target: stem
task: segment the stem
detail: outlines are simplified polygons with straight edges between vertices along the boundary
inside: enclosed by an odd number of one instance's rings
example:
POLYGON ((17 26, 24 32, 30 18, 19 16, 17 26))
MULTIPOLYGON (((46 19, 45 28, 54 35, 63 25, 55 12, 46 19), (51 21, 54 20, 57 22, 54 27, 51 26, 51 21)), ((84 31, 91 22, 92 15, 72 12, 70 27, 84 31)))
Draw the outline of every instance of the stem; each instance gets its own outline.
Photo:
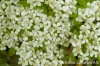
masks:
POLYGON ((67 49, 68 55, 67 53, 68 57, 68 60, 66 61, 69 61, 71 52, 72 52, 72 46, 71 43, 67 49))

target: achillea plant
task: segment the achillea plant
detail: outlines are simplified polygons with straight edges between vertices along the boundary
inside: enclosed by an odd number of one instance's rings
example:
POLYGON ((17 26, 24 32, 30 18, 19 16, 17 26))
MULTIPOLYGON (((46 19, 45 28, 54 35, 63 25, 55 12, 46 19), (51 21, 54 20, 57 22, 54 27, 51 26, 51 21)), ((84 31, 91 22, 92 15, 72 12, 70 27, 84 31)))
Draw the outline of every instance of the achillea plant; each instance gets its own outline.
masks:
MULTIPOLYGON (((15 54, 19 56, 18 60, 19 58, 18 64, 24 66, 62 66, 70 61, 71 62, 75 62, 84 63, 84 61, 89 61, 93 62, 94 59, 98 58, 98 61, 100 62, 99 56, 100 54, 100 29, 100 13, 99 15, 100 9, 100 1, 95 1, 91 2, 88 0, 63 0, 1 0, 0 3, 0 50, 2 51, 6 51, 7 55, 12 57, 15 54)), ((10 63, 6 63, 9 65, 10 65, 10 63)))

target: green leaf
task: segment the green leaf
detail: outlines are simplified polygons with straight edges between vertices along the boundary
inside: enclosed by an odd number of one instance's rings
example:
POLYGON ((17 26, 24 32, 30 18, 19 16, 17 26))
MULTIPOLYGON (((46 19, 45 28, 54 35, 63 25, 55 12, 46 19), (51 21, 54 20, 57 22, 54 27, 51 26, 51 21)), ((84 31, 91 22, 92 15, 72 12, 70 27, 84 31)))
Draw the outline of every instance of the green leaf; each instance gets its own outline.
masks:
POLYGON ((74 25, 78 27, 82 25, 82 23, 75 20, 77 19, 74 19, 74 20, 74 25))
POLYGON ((5 50, 1 50, 3 51, 0 51, 0 54, 5 55, 6 55, 6 51, 5 50))
POLYGON ((29 36, 28 39, 28 41, 32 41, 32 36, 29 36))
POLYGON ((19 4, 23 5, 25 7, 29 7, 31 5, 29 4, 28 4, 26 0, 22 0, 18 2, 20 3, 19 4))
POLYGON ((87 6, 87 4, 85 0, 77 0, 77 3, 81 6, 86 8, 87 6))
POLYGON ((25 31, 21 29, 17 36, 20 37, 21 37, 24 32, 25 31))
POLYGON ((73 53, 71 52, 70 56, 70 60, 73 62, 77 61, 76 60, 76 59, 73 53))
POLYGON ((74 29, 73 34, 78 35, 78 30, 74 29))
POLYGON ((41 6, 41 7, 44 12, 44 14, 47 14, 47 8, 46 4, 42 3, 41 6))
POLYGON ((93 2, 95 0, 84 0, 87 2, 93 2))
POLYGON ((84 44, 82 44, 82 52, 85 53, 86 53, 86 45, 84 44))
POLYGON ((77 12, 76 14, 72 14, 68 17, 74 17, 74 18, 78 16, 77 12))
POLYGON ((98 61, 99 66, 100 64, 100 56, 97 57, 98 61))
POLYGON ((35 47, 36 52, 38 49, 39 51, 39 47, 35 47))
POLYGON ((11 66, 9 64, 5 63, 1 63, 0 66, 11 66))
POLYGON ((15 53, 15 49, 14 48, 10 48, 8 52, 8 56, 13 56, 15 53))
POLYGON ((11 56, 8 60, 11 66, 19 66, 18 63, 19 56, 18 55, 15 55, 11 56))
POLYGON ((0 57, 0 64, 3 63, 7 63, 7 61, 6 57, 2 57, 1 59, 0 57))
POLYGON ((87 66, 92 66, 92 64, 87 64, 87 66))
POLYGON ((76 5, 77 10, 77 12, 79 8, 83 8, 82 9, 86 7, 84 7, 79 5, 76 5))
POLYGON ((53 17, 55 17, 55 13, 53 11, 49 11, 49 15, 53 17))
POLYGON ((42 48, 44 52, 45 50, 46 52, 46 45, 44 43, 42 48))

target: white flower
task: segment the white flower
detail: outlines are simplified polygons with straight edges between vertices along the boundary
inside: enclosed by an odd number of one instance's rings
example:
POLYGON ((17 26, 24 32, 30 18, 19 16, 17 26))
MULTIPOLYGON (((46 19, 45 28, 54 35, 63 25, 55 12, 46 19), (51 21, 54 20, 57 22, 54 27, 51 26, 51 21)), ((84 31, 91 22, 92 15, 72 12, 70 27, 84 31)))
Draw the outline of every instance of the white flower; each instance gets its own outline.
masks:
POLYGON ((83 54, 81 51, 79 58, 80 58, 80 63, 82 63, 86 60, 87 62, 89 59, 87 56, 90 54, 88 53, 83 54))
POLYGON ((79 40, 75 34, 74 37, 75 38, 70 39, 70 41, 73 47, 74 47, 78 46, 82 44, 80 38, 79 40))
POLYGON ((64 64, 64 61, 60 60, 58 62, 59 64, 57 65, 62 64, 60 65, 64 64))
POLYGON ((48 53, 47 58, 50 58, 48 59, 53 60, 54 56, 52 50, 49 50, 51 51, 46 53, 48 53))
POLYGON ((29 40, 28 39, 27 35, 26 37, 23 37, 24 42, 25 41, 29 40))
POLYGON ((88 43, 88 39, 86 35, 84 35, 80 34, 79 37, 80 41, 81 39, 82 44, 87 43, 88 43))
POLYGON ((56 4, 56 0, 49 0, 48 3, 51 8, 54 9, 54 8, 56 4))
POLYGON ((27 15, 27 12, 25 10, 21 12, 22 17, 23 16, 27 15))
POLYGON ((99 46, 100 48, 99 44, 99 40, 98 42, 93 41, 94 49, 99 51, 99 46))
POLYGON ((63 13, 62 18, 69 18, 69 15, 68 14, 64 14, 63 13))
POLYGON ((58 65, 58 61, 56 57, 52 60, 52 63, 56 66, 58 65))
POLYGON ((97 21, 99 21, 100 19, 99 15, 100 15, 97 11, 97 13, 95 15, 97 21))
POLYGON ((7 8, 6 7, 5 3, 3 3, 2 6, 3 9, 7 8))
POLYGON ((88 24, 85 25, 82 25, 80 28, 80 29, 82 32, 86 32, 86 34, 91 32, 88 30, 90 29, 90 25, 88 24))
POLYGON ((75 47, 74 47, 72 51, 73 51, 75 57, 76 56, 81 52, 82 52, 81 47, 82 46, 77 46, 75 47))
POLYGON ((38 43, 37 41, 33 41, 32 44, 33 47, 35 47, 39 44, 38 43))
POLYGON ((93 56, 97 57, 98 54, 97 51, 93 50, 95 46, 91 45, 90 44, 87 48, 87 51, 90 55, 90 57, 94 57, 93 56))
POLYGON ((63 6, 62 9, 64 12, 69 11, 69 6, 63 6))
POLYGON ((97 48, 100 53, 100 44, 97 48))

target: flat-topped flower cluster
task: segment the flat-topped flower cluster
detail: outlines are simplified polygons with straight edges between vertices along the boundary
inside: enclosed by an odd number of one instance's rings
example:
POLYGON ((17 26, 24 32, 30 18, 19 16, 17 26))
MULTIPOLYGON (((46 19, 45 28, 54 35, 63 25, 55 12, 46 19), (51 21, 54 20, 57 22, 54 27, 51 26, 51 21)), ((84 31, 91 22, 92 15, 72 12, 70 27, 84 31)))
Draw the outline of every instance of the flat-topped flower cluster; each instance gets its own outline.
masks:
POLYGON ((78 21, 82 23, 84 23, 80 26, 79 33, 78 35, 73 35, 73 40, 72 37, 70 41, 74 48, 73 47, 73 52, 76 57, 78 55, 80 58, 80 62, 84 62, 82 61, 87 60, 88 62, 89 58, 89 57, 93 57, 97 58, 100 54, 100 12, 99 14, 100 10, 100 1, 93 1, 93 3, 87 3, 87 8, 81 9, 83 8, 79 8, 78 11, 78 17, 75 19, 78 21), (85 51, 84 52, 82 51, 83 47, 84 45, 85 51))
MULTIPOLYGON (((16 49, 16 55, 18 55, 20 56, 18 64, 20 64, 23 66, 31 65, 36 66, 63 66, 61 65, 65 63, 64 57, 67 55, 64 55, 64 51, 67 51, 62 48, 63 47, 68 47, 71 43, 73 47, 73 49, 72 50, 75 56, 79 55, 77 56, 80 58, 80 62, 82 62, 85 60, 89 61, 89 56, 91 57, 95 56, 96 58, 99 54, 100 50, 100 37, 99 39, 100 31, 100 25, 99 21, 100 19, 99 15, 100 9, 99 4, 100 6, 100 1, 95 1, 92 3, 87 3, 88 7, 83 9, 79 7, 77 12, 76 7, 75 5, 77 4, 76 0, 33 0, 27 0, 27 3, 31 6, 27 7, 22 6, 24 5, 19 4, 19 0, 14 1, 14 0, 7 1, 3 0, 1 0, 0 3, 0 50, 6 50, 6 46, 8 46, 10 48, 12 47, 16 49), (70 16, 71 14, 75 14, 78 13, 78 18, 77 16, 76 21, 80 22, 83 25, 80 25, 78 30, 77 30, 78 34, 74 33, 73 32, 72 27, 75 26, 71 21, 70 16), (40 7, 42 6, 43 4, 45 8, 48 8, 46 10, 37 8, 37 6, 40 7), (84 51, 83 53, 82 48, 84 45, 86 51, 84 51), (47 11, 46 12, 46 13, 43 12, 47 11), (36 8, 38 9, 33 9, 36 8)), ((74 28, 75 29, 76 31, 76 28, 74 28)))

